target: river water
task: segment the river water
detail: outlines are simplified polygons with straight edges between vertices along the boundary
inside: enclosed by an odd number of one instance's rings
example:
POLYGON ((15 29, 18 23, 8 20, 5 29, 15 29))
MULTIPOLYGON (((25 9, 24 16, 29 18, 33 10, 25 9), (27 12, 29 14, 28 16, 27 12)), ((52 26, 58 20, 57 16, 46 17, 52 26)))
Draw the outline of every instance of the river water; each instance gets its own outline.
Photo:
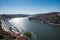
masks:
POLYGON ((22 18, 13 18, 10 20, 9 21, 15 28, 16 26, 16 29, 20 30, 18 31, 22 33, 26 31, 32 32, 34 36, 34 40, 60 40, 60 26, 48 24, 43 23, 36 21, 32 21, 27 18, 29 17, 26 17, 22 18))

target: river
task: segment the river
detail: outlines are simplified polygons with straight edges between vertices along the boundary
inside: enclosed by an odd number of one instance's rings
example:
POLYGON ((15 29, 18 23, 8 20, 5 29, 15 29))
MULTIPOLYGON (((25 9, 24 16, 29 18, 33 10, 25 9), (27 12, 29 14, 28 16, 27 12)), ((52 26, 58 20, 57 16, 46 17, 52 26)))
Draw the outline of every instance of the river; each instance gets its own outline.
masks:
POLYGON ((27 18, 29 17, 24 17, 22 18, 13 18, 9 20, 10 23, 16 27, 19 31, 20 32, 24 33, 22 32, 27 31, 28 31, 32 32, 34 36, 34 40, 60 40, 60 26, 53 25, 49 24, 42 23, 37 21, 32 21, 27 18))

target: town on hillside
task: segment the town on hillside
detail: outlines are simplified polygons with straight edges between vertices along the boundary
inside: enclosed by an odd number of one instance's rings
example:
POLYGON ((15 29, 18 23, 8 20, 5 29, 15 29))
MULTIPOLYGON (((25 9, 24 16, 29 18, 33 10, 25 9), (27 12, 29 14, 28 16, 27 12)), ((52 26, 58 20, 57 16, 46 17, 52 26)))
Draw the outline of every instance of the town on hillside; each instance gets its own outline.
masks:
POLYGON ((60 12, 49 12, 51 13, 46 13, 33 15, 34 16, 29 17, 30 20, 42 21, 45 23, 49 23, 60 24, 60 12))

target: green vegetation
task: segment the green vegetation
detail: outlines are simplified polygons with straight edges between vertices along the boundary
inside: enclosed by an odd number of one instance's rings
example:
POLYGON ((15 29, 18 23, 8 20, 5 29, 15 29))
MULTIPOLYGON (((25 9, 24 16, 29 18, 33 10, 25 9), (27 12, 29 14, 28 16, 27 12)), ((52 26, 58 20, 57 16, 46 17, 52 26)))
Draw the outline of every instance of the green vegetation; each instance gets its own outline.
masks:
POLYGON ((57 16, 57 19, 60 20, 60 16, 57 16))
POLYGON ((9 37, 6 35, 0 34, 0 39, 3 40, 9 40, 9 37))
POLYGON ((56 19, 60 19, 60 16, 54 16, 51 18, 56 19))
POLYGON ((25 35, 27 37, 31 38, 32 37, 32 33, 30 32, 24 32, 23 35, 25 35))
POLYGON ((5 39, 5 36, 4 35, 0 35, 0 39, 5 39))
POLYGON ((60 24, 60 16, 54 16, 52 17, 54 21, 55 18, 55 23, 56 23, 60 24))

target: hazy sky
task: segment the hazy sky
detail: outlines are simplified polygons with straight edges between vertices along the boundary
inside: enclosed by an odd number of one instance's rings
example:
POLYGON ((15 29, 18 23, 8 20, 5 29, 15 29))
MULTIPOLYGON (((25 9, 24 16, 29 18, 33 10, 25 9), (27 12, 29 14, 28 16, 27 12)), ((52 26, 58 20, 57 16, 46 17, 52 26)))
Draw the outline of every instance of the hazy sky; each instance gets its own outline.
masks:
POLYGON ((60 12, 60 0, 0 0, 0 14, 35 14, 40 13, 53 12, 60 12))

